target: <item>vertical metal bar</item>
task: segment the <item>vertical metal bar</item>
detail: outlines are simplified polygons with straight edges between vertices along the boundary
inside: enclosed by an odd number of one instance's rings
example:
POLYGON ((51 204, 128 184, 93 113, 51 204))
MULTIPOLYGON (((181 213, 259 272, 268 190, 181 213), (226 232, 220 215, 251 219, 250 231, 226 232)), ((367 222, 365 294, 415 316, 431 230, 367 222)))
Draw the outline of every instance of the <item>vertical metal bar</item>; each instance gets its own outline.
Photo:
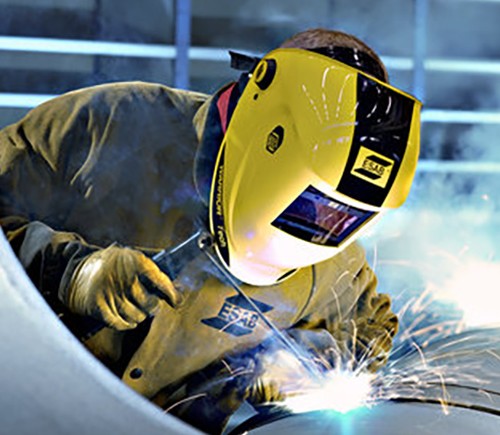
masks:
POLYGON ((413 46, 414 50, 413 57, 414 64, 413 73, 413 92, 416 97, 424 102, 425 96, 426 79, 425 74, 425 62, 427 46, 427 31, 428 9, 429 4, 428 0, 414 0, 414 40, 413 46))
POLYGON ((191 0, 176 0, 175 34, 176 55, 174 73, 174 83, 175 87, 183 89, 189 88, 189 53, 191 30, 191 0))
MULTIPOLYGON (((94 27, 94 34, 93 39, 98 41, 102 40, 103 29, 102 26, 102 16, 103 12, 101 0, 94 0, 94 7, 92 11, 92 23, 94 27)), ((98 83, 103 81, 102 70, 103 72, 102 63, 102 58, 99 54, 94 54, 93 59, 93 78, 94 82, 98 83)))

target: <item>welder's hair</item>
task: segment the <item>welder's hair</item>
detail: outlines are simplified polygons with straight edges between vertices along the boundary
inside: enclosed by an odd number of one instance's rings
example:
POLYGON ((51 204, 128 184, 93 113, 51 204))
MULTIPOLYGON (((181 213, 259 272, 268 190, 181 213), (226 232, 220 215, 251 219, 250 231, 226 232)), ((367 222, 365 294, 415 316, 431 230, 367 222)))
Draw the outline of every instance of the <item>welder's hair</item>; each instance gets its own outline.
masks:
POLYGON ((356 49, 368 55, 378 64, 383 75, 382 79, 388 83, 388 74, 384 65, 379 57, 371 47, 353 35, 336 30, 332 30, 320 28, 316 28, 299 32, 283 42, 280 46, 282 48, 292 48, 313 49, 323 47, 344 47, 356 49))

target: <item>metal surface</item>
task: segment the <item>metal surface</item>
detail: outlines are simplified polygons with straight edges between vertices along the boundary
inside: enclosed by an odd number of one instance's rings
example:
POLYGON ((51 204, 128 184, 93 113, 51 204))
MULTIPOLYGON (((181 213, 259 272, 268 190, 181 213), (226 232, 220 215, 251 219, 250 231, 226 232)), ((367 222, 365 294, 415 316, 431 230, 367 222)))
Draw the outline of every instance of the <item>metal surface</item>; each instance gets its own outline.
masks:
MULTIPOLYGON (((466 435, 491 435, 497 433, 500 422, 499 418, 494 416, 464 409, 457 409, 447 416, 443 415, 438 406, 429 404, 417 403, 389 403, 383 404, 372 410, 365 410, 346 415, 324 412, 290 415, 278 420, 271 422, 262 421, 259 426, 249 429, 249 434, 267 434, 278 435, 282 434, 337 435, 430 435, 443 434, 466 435)), ((240 429, 233 433, 238 434, 244 433, 240 429)))

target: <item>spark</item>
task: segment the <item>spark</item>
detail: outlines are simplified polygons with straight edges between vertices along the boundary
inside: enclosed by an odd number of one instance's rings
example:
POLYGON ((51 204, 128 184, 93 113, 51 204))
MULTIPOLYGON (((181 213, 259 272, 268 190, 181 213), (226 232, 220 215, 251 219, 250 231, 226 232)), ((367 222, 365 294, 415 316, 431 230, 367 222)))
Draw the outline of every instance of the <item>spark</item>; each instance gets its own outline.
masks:
POLYGON ((174 408, 190 401, 193 401, 200 398, 207 396, 207 393, 199 393, 201 394, 196 394, 185 398, 185 399, 180 400, 164 410, 165 414, 170 412, 174 408))
POLYGON ((301 413, 319 410, 330 410, 344 414, 361 407, 369 406, 374 375, 370 373, 357 373, 352 371, 342 370, 332 370, 326 374, 323 383, 311 386, 309 391, 299 395, 289 397, 282 404, 294 413, 301 413))
MULTIPOLYGON (((295 355, 281 349, 263 356, 261 361, 264 371, 262 382, 269 385, 279 385, 281 394, 285 399, 275 404, 296 413, 302 413, 317 410, 327 410, 344 414, 359 408, 371 406, 372 398, 372 381, 377 377, 367 369, 375 360, 368 354, 358 355, 359 361, 355 358, 354 350, 345 345, 340 345, 332 340, 330 347, 324 348, 322 352, 307 357, 307 364, 316 366, 315 376, 311 376, 311 371, 304 370, 304 363, 299 361, 295 355)), ((354 326, 354 336, 356 331, 354 326)))
MULTIPOLYGON (((486 380, 482 375, 484 368, 478 355, 477 344, 466 328, 461 315, 454 319, 442 319, 436 309, 439 285, 428 283, 424 290, 406 302, 398 314, 403 326, 402 330, 395 341, 392 357, 384 368, 373 374, 367 370, 373 360, 367 355, 362 356, 360 361, 355 361, 351 349, 345 350, 350 356, 341 355, 340 349, 330 349, 336 358, 315 359, 326 372, 322 378, 304 381, 300 384, 294 379, 296 389, 288 389, 286 399, 280 404, 294 413, 301 413, 319 410, 329 410, 341 413, 346 413, 362 407, 371 408, 383 402, 400 399, 422 401, 433 401, 440 404, 444 416, 451 414, 450 404, 456 401, 455 386, 467 386, 489 397, 489 393, 484 387, 499 375, 489 373, 486 380), (325 364, 328 360, 331 365, 325 364)), ((500 340, 492 336, 482 343, 481 351, 496 359, 500 358, 493 349, 497 349, 500 340)), ((453 261, 457 266, 461 263, 453 261)))

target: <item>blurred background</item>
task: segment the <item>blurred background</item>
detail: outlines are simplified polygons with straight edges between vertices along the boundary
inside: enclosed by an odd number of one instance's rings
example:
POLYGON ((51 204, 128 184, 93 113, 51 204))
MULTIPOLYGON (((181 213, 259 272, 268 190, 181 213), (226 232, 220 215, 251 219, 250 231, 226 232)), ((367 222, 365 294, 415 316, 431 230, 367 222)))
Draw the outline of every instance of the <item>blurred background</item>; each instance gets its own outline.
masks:
POLYGON ((32 107, 55 95, 85 86, 124 80, 152 81, 209 93, 239 75, 229 67, 228 48, 254 54, 263 54, 297 31, 320 26, 353 33, 373 47, 386 63, 392 84, 413 94, 424 102, 421 158, 415 184, 405 206, 388 216, 363 240, 371 263, 378 271, 382 290, 392 293, 397 309, 405 312, 425 308, 431 303, 425 299, 430 293, 433 306, 439 300, 440 319, 454 321, 457 316, 468 325, 500 322, 498 245, 500 229, 500 0, 310 0, 79 0, 0 0, 0 128, 17 120, 32 107))

